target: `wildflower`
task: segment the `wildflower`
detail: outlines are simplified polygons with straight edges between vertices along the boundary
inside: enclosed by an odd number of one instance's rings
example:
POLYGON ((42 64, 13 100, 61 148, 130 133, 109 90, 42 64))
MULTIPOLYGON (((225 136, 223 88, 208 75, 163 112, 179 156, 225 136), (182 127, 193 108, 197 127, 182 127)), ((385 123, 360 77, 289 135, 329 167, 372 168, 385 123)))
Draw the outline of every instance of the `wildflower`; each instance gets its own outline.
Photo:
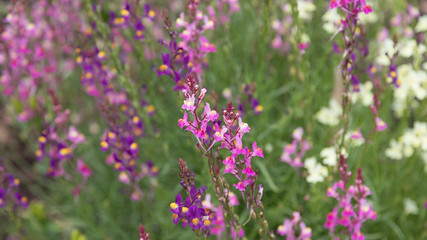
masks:
POLYGON ((334 183, 332 187, 327 189, 327 196, 334 198, 340 203, 334 208, 332 212, 328 213, 324 227, 329 229, 330 233, 333 238, 337 238, 339 232, 335 229, 340 225, 344 227, 344 235, 353 236, 353 239, 364 239, 364 235, 361 232, 362 223, 369 219, 376 220, 377 214, 373 209, 371 205, 367 204, 366 197, 370 195, 371 192, 367 186, 363 185, 363 179, 361 170, 359 167, 355 183, 355 185, 347 186, 351 176, 351 172, 348 170, 348 166, 345 157, 340 154, 340 166, 339 170, 342 179, 335 183, 334 183))
POLYGON ((387 127, 387 123, 386 123, 381 119, 378 117, 377 118, 376 116, 375 121, 377 128, 378 131, 382 131, 386 129, 387 127))
POLYGON ((311 239, 312 231, 310 228, 306 227, 305 223, 301 221, 300 213, 298 212, 293 212, 292 217, 291 219, 285 219, 283 224, 278 227, 277 232, 277 233, 282 236, 286 236, 288 240, 289 239, 302 240, 311 239), (297 235, 298 225, 299 222, 299 235, 297 235))
POLYGON ((316 115, 316 119, 321 123, 326 125, 335 126, 339 123, 339 119, 342 113, 342 109, 340 106, 335 100, 331 99, 329 103, 329 108, 323 107, 322 108, 316 115))
POLYGON ((281 156, 281 161, 289 163, 291 166, 296 167, 302 167, 303 165, 302 159, 306 152, 312 148, 311 144, 306 140, 303 139, 303 130, 300 126, 300 128, 295 129, 292 135, 293 139, 292 143, 289 144, 285 146, 283 152, 281 156))
POLYGON ((330 148, 325 148, 320 152, 320 156, 323 158, 323 162, 325 165, 332 166, 336 166, 336 161, 338 157, 336 153, 336 151, 334 147, 328 147, 330 148))
POLYGON ((419 214, 419 210, 417 205, 416 202, 409 198, 405 198, 404 201, 404 210, 405 214, 409 215, 410 214, 416 215, 419 214))
POLYGON ((312 183, 323 182, 325 178, 328 174, 327 168, 325 167, 321 164, 316 162, 316 160, 313 156, 312 158, 305 159, 304 166, 307 170, 308 171, 307 182, 312 183))

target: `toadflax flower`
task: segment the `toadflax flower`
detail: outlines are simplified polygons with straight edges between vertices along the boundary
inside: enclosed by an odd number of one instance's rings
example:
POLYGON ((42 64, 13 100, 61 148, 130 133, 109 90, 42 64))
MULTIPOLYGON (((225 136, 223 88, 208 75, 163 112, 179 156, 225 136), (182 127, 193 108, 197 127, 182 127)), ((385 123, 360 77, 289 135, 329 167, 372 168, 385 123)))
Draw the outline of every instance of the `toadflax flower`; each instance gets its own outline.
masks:
POLYGON ((355 182, 355 185, 348 185, 352 173, 348 170, 348 166, 345 157, 340 154, 340 163, 339 168, 341 179, 334 183, 332 187, 328 188, 327 193, 328 197, 334 198, 338 201, 338 205, 326 216, 326 222, 324 226, 325 228, 329 229, 332 238, 336 239, 340 237, 341 233, 345 236, 351 236, 351 239, 365 239, 364 235, 361 231, 362 223, 370 219, 376 220, 377 214, 373 209, 372 205, 368 204, 366 197, 370 195, 371 193, 369 189, 363 182, 362 172, 359 167, 355 182), (343 231, 336 229, 342 226, 343 231))
POLYGON ((293 212, 292 217, 291 219, 285 219, 283 224, 278 227, 277 232, 280 236, 286 236, 286 239, 291 240, 310 240, 311 238, 312 232, 311 228, 307 227, 306 227, 305 223, 301 221, 301 217, 299 212, 293 212), (298 229, 298 224, 299 226, 299 231, 297 231, 298 229), (299 234, 296 233, 299 232, 299 234))
POLYGON ((291 166, 296 167, 302 167, 303 163, 302 159, 307 151, 311 149, 312 147, 310 143, 306 140, 303 139, 303 130, 300 126, 299 128, 295 129, 292 135, 293 140, 292 143, 285 145, 283 152, 281 156, 281 161, 289 163, 291 166))
POLYGON ((215 219, 215 215, 211 208, 204 207, 201 200, 202 195, 204 194, 207 189, 205 185, 198 189, 195 187, 194 178, 194 173, 192 173, 190 169, 187 168, 187 164, 181 159, 179 159, 180 172, 181 182, 182 187, 186 190, 188 196, 183 203, 181 193, 177 194, 175 201, 170 204, 170 211, 172 214, 172 219, 175 224, 181 221, 183 227, 190 226, 196 234, 198 236, 208 236, 212 227, 212 223, 215 219))

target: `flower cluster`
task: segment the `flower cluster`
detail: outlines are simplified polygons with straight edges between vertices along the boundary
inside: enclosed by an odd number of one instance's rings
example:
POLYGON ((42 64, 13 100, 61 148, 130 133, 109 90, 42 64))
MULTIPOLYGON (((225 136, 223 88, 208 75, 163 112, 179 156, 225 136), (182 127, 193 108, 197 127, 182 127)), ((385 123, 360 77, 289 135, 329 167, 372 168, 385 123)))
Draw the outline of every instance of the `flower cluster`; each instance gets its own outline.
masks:
POLYGON ((149 240, 150 236, 150 234, 146 232, 144 227, 141 225, 140 225, 139 229, 139 233, 140 239, 138 240, 149 240))
POLYGON ((330 3, 330 8, 333 9, 337 7, 343 10, 348 13, 357 15, 358 13, 363 12, 367 14, 371 13, 373 11, 371 6, 368 3, 367 5, 365 0, 356 1, 352 0, 331 0, 330 3))
POLYGON ((413 127, 406 130, 404 134, 397 139, 392 139, 390 142, 390 146, 386 149, 385 153, 388 158, 395 160, 399 160, 410 157, 418 150, 423 152, 427 152, 427 123, 423 122, 415 122, 413 127))
MULTIPOLYGON (((208 208, 215 212, 215 217, 212 222, 212 225, 211 234, 217 236, 219 240, 225 231, 225 224, 224 211, 221 205, 217 207, 211 202, 211 198, 210 194, 206 194, 205 200, 202 201, 203 206, 204 208, 208 208)), ((229 192, 228 196, 230 201, 229 202, 230 207, 231 206, 235 206, 240 204, 239 203, 237 197, 233 192, 229 192)), ((236 234, 235 230, 232 226, 230 236, 234 239, 242 238, 244 236, 244 232, 243 229, 239 229, 241 230, 236 234)))
POLYGON ((182 39, 178 44, 178 46, 188 53, 189 62, 192 66, 192 71, 197 74, 201 74, 202 66, 204 64, 206 55, 210 52, 216 52, 216 48, 214 44, 210 43, 205 36, 203 36, 206 30, 214 30, 214 23, 208 16, 203 14, 203 12, 199 10, 199 0, 190 0, 187 7, 188 9, 188 15, 186 20, 185 14, 182 12, 179 17, 176 21, 176 28, 185 28, 178 36, 182 39))
POLYGON ((311 238, 312 232, 311 228, 307 227, 306 227, 305 223, 301 221, 301 217, 299 212, 293 212, 291 219, 285 219, 283 224, 278 227, 277 232, 278 234, 282 236, 286 236, 286 240, 310 240, 311 238), (298 224, 300 229, 299 234, 297 234, 298 224))
POLYGON ((35 103, 43 104, 44 100, 40 92, 45 91, 47 85, 51 88, 55 89, 63 79, 57 76, 63 76, 65 72, 73 69, 74 65, 71 59, 72 55, 72 44, 75 39, 76 34, 69 34, 76 32, 82 23, 80 9, 80 1, 64 0, 52 2, 45 0, 40 0, 28 7, 22 2, 17 2, 10 6, 10 11, 4 20, 5 25, 0 40, 0 64, 3 66, 0 75, 0 83, 3 87, 3 94, 10 98, 14 98, 19 101, 20 107, 16 109, 19 112, 16 120, 25 122, 34 117, 36 108, 35 103))
MULTIPOLYGON (((136 6, 131 7, 130 3, 126 3, 124 8, 122 8, 118 14, 114 12, 110 12, 110 16, 109 23, 114 32, 114 28, 118 28, 124 30, 128 30, 132 32, 134 39, 139 40, 144 39, 144 32, 143 32, 145 28, 144 24, 143 24, 145 20, 152 21, 156 15, 155 11, 151 9, 149 4, 144 4, 144 10, 142 16, 137 15, 136 6)), ((95 4, 93 7, 96 13, 97 6, 95 4)))
POLYGON ((300 40, 298 34, 300 26, 295 26, 299 20, 293 18, 293 11, 297 10, 298 18, 301 20, 306 21, 310 21, 312 17, 312 14, 316 8, 316 7, 311 0, 297 0, 296 3, 296 9, 293 9, 293 3, 283 3, 281 6, 282 15, 281 19, 276 19, 272 21, 272 28, 275 32, 275 36, 271 43, 272 48, 280 50, 282 53, 287 54, 291 51, 291 44, 299 48, 302 54, 304 53, 306 48, 309 46, 310 40, 307 34, 303 33, 300 40), (295 39, 299 40, 300 42, 295 42, 295 39))
POLYGON ((195 187, 194 178, 194 173, 192 173, 190 169, 187 168, 187 164, 181 159, 179 159, 180 172, 181 182, 182 187, 185 189, 188 195, 184 202, 180 193, 177 194, 175 201, 170 204, 170 211, 172 214, 173 223, 177 224, 180 220, 183 227, 190 225, 190 228, 195 232, 198 237, 203 236, 208 236, 212 227, 211 225, 213 220, 215 219, 215 215, 213 211, 209 208, 203 206, 201 198, 207 189, 206 186, 203 186, 198 189, 195 187))
POLYGON ((207 6, 207 12, 209 16, 210 19, 214 22, 215 26, 219 24, 224 24, 230 21, 231 15, 235 12, 236 12, 240 11, 240 7, 239 0, 218 0, 217 2, 216 0, 216 5, 217 9, 215 11, 215 8, 211 6, 207 6), (219 17, 220 22, 217 19, 217 14, 219 17))
POLYGON ((211 110, 209 103, 205 103, 203 115, 199 117, 196 112, 201 104, 207 90, 202 88, 199 92, 199 87, 195 82, 194 78, 190 75, 187 80, 188 90, 183 90, 183 94, 186 99, 182 105, 182 109, 186 110, 182 119, 179 119, 178 123, 180 127, 192 132, 196 137, 199 143, 204 142, 208 143, 209 148, 203 150, 207 151, 217 142, 221 142, 221 148, 225 148, 231 152, 231 156, 227 156, 223 161, 225 165, 225 169, 224 173, 231 173, 240 181, 233 185, 243 193, 247 186, 254 186, 257 175, 253 170, 251 164, 252 157, 256 156, 263 157, 263 150, 257 146, 256 142, 254 142, 251 149, 242 145, 242 138, 244 134, 249 132, 250 128, 247 123, 243 122, 239 114, 234 113, 234 108, 230 102, 227 107, 223 112, 223 119, 225 124, 221 126, 216 121, 220 115, 215 110, 211 110), (210 123, 213 134, 208 136, 208 124, 210 123), (193 119, 192 123, 188 118, 189 114, 193 119), (239 156, 242 156, 242 160, 239 156))
POLYGON ((5 167, 3 163, 3 159, 0 158, 0 208, 4 208, 6 205, 6 201, 7 199, 13 202, 13 206, 15 210, 18 206, 25 208, 28 206, 28 198, 22 195, 18 192, 18 189, 21 181, 12 174, 6 172, 5 167))
POLYGON ((288 163, 293 167, 301 167, 304 165, 302 159, 307 151, 311 149, 312 147, 310 143, 306 140, 303 139, 303 130, 300 126, 299 128, 295 129, 292 135, 293 140, 292 143, 285 145, 283 152, 281 156, 281 161, 288 163))
POLYGON ((326 196, 334 198, 338 201, 338 205, 327 215, 324 227, 328 229, 335 240, 342 232, 343 235, 350 236, 354 240, 364 240, 365 236, 361 231, 362 223, 370 219, 376 220, 377 214, 365 198, 371 194, 369 189, 363 182, 362 172, 359 167, 357 175, 354 185, 347 186, 352 174, 348 169, 348 166, 345 158, 340 154, 340 166, 339 170, 342 179, 335 183, 334 183, 332 187, 328 188, 326 196), (343 226, 343 231, 339 232, 336 228, 340 225, 343 226))
MULTIPOLYGON (((40 161, 46 158, 49 160, 49 167, 46 174, 49 176, 54 177, 62 176, 68 178, 66 170, 64 168, 64 163, 68 160, 74 159, 73 152, 77 146, 85 141, 85 136, 82 134, 73 126, 68 127, 67 123, 69 118, 70 113, 70 109, 63 110, 53 91, 49 91, 50 95, 53 101, 55 115, 56 115, 55 119, 51 122, 46 122, 43 130, 38 138, 38 148, 35 152, 36 158, 40 161)), ((83 168, 84 164, 82 160, 79 160, 77 164, 77 169, 86 179, 92 174, 88 167, 83 168)))

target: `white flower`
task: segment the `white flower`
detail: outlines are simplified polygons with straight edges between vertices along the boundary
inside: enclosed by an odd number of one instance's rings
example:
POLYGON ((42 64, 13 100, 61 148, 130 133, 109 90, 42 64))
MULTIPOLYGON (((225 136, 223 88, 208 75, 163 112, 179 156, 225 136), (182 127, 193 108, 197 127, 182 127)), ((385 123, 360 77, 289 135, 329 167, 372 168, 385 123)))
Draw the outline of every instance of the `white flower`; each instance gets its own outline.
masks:
POLYGON ((329 10, 324 14, 322 18, 324 22, 323 25, 323 29, 327 32, 331 34, 335 33, 338 29, 338 27, 340 24, 341 17, 338 13, 337 8, 336 8, 332 10, 329 10))
POLYGON ((316 7, 313 3, 309 1, 305 1, 299 0, 298 3, 298 17, 304 20, 311 20, 312 16, 312 14, 316 8, 316 7))
POLYGON ((360 14, 359 17, 360 21, 364 24, 371 23, 376 23, 378 21, 378 17, 375 11, 368 14, 360 14))
POLYGON ((360 84, 359 88, 359 92, 352 92, 351 94, 352 100, 354 103, 359 102, 364 106, 369 106, 373 104, 373 95, 372 90, 373 86, 372 82, 369 81, 363 84, 360 84))
POLYGON ((411 199, 407 198, 405 198, 404 201, 404 210, 405 214, 412 214, 417 215, 419 212, 419 210, 417 206, 416 202, 411 199))
POLYGON ((392 56, 396 53, 396 49, 395 49, 393 40, 389 39, 384 40, 386 41, 381 42, 380 48, 379 52, 375 61, 379 64, 386 66, 388 66, 390 63, 389 55, 390 57, 392 56), (387 55, 385 54, 388 54, 388 56, 387 55))
POLYGON ((305 159, 304 166, 307 170, 308 171, 307 182, 311 183, 315 183, 324 181, 325 177, 327 177, 328 173, 327 168, 321 164, 319 162, 318 164, 316 160, 313 156, 312 158, 305 159))
POLYGON ((418 17, 418 22, 416 26, 415 25, 415 30, 418 32, 422 32, 427 31, 427 15, 425 15, 423 16, 419 18, 418 17))
POLYGON ((337 159, 338 157, 336 153, 336 151, 334 147, 330 147, 328 148, 324 148, 320 153, 321 158, 323 159, 323 163, 326 165, 331 166, 336 166, 337 159))
POLYGON ((403 57, 409 58, 409 57, 413 56, 414 53, 417 46, 417 44, 415 40, 413 39, 408 40, 404 41, 399 44, 399 55, 403 57))
POLYGON ((339 118, 342 113, 342 109, 340 105, 335 100, 331 99, 329 104, 329 108, 323 107, 321 109, 316 115, 316 119, 321 123, 327 125, 334 126, 338 124, 339 122, 339 118))
POLYGON ((394 160, 398 160, 402 159, 403 155, 402 154, 402 148, 403 148, 402 144, 398 142, 394 139, 392 139, 390 143, 390 147, 385 151, 386 156, 394 160))

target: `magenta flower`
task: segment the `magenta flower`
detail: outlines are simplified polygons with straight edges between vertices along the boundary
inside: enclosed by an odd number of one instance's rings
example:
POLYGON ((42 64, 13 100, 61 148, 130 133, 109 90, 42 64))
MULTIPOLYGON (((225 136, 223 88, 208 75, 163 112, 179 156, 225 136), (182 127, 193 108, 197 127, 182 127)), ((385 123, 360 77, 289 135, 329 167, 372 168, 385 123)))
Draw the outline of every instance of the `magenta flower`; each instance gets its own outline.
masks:
POLYGON ((291 166, 296 167, 302 167, 303 165, 302 159, 306 152, 312 148, 311 144, 306 140, 303 139, 303 129, 300 127, 294 130, 292 135, 293 139, 292 143, 290 144, 285 145, 283 152, 281 156, 281 161, 289 163, 291 166))
POLYGON ((82 159, 78 159, 77 166, 77 168, 80 173, 83 177, 85 179, 89 178, 92 174, 92 170, 84 163, 82 159))
POLYGON ((280 236, 286 236, 286 240, 307 240, 311 239, 312 231, 310 228, 306 227, 305 223, 304 222, 300 222, 301 218, 300 213, 298 212, 293 212, 291 220, 287 219, 285 219, 283 224, 278 227, 277 232, 280 236), (300 231, 299 235, 296 234, 298 229, 298 222, 299 224, 300 231))
POLYGON ((344 234, 347 236, 351 235, 353 239, 364 239, 364 236, 361 232, 362 223, 369 219, 376 220, 377 215, 371 205, 367 204, 366 197, 370 195, 371 192, 367 186, 363 185, 363 179, 361 170, 359 167, 356 179, 355 184, 347 187, 348 182, 351 177, 351 173, 348 168, 345 158, 341 154, 340 159, 340 169, 341 180, 333 184, 333 186, 327 190, 327 196, 334 198, 338 201, 338 205, 326 217, 326 222, 324 226, 325 228, 329 229, 331 235, 335 240, 339 236, 336 229, 340 224, 345 229, 344 234))
POLYGON ((377 117, 375 119, 376 126, 378 131, 382 131, 386 129, 387 129, 387 123, 384 122, 381 118, 377 117))
POLYGON ((178 120, 178 124, 181 129, 186 126, 188 126, 189 122, 188 124, 188 116, 187 112, 185 112, 183 118, 178 120))

